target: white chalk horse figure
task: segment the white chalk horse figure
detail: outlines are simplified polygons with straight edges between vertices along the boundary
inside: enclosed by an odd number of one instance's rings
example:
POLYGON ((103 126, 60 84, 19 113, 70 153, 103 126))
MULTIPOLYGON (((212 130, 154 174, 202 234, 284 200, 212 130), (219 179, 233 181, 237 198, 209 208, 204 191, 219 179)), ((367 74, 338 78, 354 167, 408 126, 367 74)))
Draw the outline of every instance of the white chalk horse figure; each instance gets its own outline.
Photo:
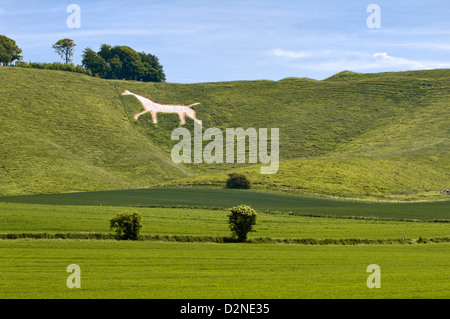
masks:
POLYGON ((185 118, 187 116, 191 118, 201 126, 202 122, 196 118, 196 112, 191 108, 201 103, 196 103, 189 105, 171 105, 161 104, 153 101, 143 96, 132 93, 127 90, 121 95, 132 95, 136 97, 140 101, 143 106, 145 110, 142 112, 135 115, 133 119, 138 120, 140 116, 149 112, 151 113, 154 124, 158 124, 157 113, 177 113, 180 118, 180 124, 183 125, 187 122, 185 118))

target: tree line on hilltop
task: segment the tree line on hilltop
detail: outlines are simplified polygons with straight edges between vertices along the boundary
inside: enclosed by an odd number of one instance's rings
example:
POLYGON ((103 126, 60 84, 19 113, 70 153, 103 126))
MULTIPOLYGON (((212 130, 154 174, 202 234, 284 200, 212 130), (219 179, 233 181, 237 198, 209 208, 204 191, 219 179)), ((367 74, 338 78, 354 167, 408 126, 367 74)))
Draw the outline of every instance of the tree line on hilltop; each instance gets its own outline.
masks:
POLYGON ((23 62, 22 49, 19 48, 15 41, 3 35, 0 35, 0 63, 4 66, 14 65, 20 67, 59 70, 82 73, 102 78, 109 79, 132 80, 146 82, 164 82, 166 78, 163 67, 160 63, 158 58, 154 55, 143 52, 137 52, 131 48, 126 46, 113 46, 102 44, 100 50, 97 52, 87 47, 83 52, 82 57, 82 66, 72 64, 72 59, 74 54, 75 42, 70 39, 62 39, 55 43, 52 47, 59 56, 63 59, 64 63, 49 63, 23 62))

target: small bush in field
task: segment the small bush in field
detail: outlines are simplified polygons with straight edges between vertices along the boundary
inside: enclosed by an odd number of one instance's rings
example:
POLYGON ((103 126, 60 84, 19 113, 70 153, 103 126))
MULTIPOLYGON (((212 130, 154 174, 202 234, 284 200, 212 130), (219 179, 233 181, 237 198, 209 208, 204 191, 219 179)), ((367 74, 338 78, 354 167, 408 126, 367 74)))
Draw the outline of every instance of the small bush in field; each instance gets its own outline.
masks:
POLYGON ((250 207, 246 205, 241 205, 231 209, 228 215, 230 228, 233 233, 237 238, 239 242, 244 242, 247 240, 247 236, 249 232, 257 232, 253 228, 254 225, 256 225, 257 215, 256 211, 250 207))
POLYGON ((236 173, 232 173, 228 175, 229 177, 226 182, 226 187, 232 189, 249 189, 250 187, 250 182, 248 178, 245 175, 236 173))
POLYGON ((114 230, 121 239, 128 240, 137 240, 139 236, 142 226, 142 214, 135 212, 124 212, 118 214, 115 218, 110 219, 110 229, 114 230))

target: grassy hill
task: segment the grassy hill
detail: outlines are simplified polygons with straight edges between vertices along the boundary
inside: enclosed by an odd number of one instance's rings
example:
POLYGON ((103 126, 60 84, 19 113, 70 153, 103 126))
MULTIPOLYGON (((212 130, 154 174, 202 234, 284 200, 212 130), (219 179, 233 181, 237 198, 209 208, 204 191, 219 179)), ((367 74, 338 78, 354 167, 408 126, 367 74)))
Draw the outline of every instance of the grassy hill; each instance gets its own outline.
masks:
MULTIPOLYGON (((12 68, 0 68, 0 195, 8 195, 136 188, 171 183, 182 185, 204 184, 221 186, 228 170, 243 171, 249 175, 255 187, 340 197, 406 199, 442 199, 438 191, 450 188, 450 106, 450 70, 441 70, 372 74, 359 74, 343 72, 323 81, 291 78, 279 81, 248 81, 192 84, 146 83, 102 80, 83 75, 54 71, 12 68), (260 175, 258 166, 225 164, 221 165, 174 165, 170 158, 170 151, 175 142, 169 140, 173 129, 179 126, 178 116, 158 114, 159 124, 154 126, 148 113, 135 122, 132 117, 143 109, 134 97, 120 95, 125 89, 146 96, 158 102, 182 104, 202 103, 195 108, 204 128, 279 128, 281 164, 277 175, 260 175)), ((187 128, 192 129, 194 123, 188 118, 187 128)))
POLYGON ((82 75, 55 71, 30 70, 15 68, 0 68, 0 156, 0 194, 47 193, 135 187, 151 185, 154 180, 161 181, 187 176, 187 172, 173 164, 169 157, 129 123, 117 93, 112 83, 82 75))

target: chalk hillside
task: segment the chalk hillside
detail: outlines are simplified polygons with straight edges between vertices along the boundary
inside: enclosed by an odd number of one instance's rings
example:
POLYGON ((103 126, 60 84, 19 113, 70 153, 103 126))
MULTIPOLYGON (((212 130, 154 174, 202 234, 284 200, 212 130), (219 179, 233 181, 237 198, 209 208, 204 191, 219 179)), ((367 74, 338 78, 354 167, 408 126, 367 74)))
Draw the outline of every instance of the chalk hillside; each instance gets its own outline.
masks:
MULTIPOLYGON (((0 73, 0 195, 38 194, 154 187, 159 185, 186 186, 201 185, 222 186, 228 173, 237 171, 247 173, 255 189, 286 191, 302 194, 353 198, 402 199, 447 199, 438 192, 450 188, 450 70, 438 70, 369 74, 342 72, 322 81, 300 78, 289 78, 278 81, 243 81, 189 84, 153 83, 106 80, 68 72, 2 67, 0 73), (193 107, 204 129, 215 127, 223 131, 227 128, 280 128, 280 168, 276 175, 260 175, 260 165, 240 164, 175 164, 171 158, 171 150, 176 142, 171 140, 172 131, 181 125, 178 114, 158 114, 158 125, 153 124, 151 113, 144 114, 136 121, 133 117, 144 110, 135 97, 120 95, 126 90, 148 97, 159 103, 185 105, 201 103, 193 107)), ((185 127, 193 131, 194 121, 187 117, 185 127)))

